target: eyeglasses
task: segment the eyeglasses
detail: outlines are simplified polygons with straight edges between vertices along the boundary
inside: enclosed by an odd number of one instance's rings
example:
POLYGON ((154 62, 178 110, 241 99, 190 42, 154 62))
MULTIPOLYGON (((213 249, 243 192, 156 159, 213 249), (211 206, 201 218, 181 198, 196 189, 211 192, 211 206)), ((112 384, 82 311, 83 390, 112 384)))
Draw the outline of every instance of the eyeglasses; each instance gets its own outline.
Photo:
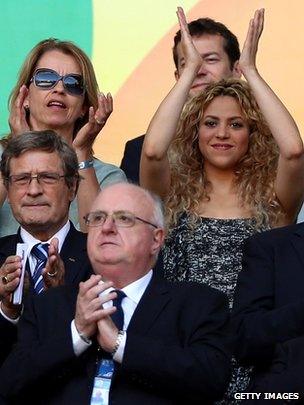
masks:
POLYGON ((55 71, 51 69, 41 68, 42 69, 37 69, 30 81, 34 83, 36 87, 47 90, 51 89, 56 86, 56 84, 62 79, 63 86, 66 91, 71 94, 79 96, 84 94, 85 90, 85 86, 83 81, 83 77, 79 74, 70 73, 63 76, 60 75, 55 71))
POLYGON ((32 175, 29 173, 24 173, 15 175, 11 175, 8 177, 8 181, 13 185, 17 187, 21 187, 28 186, 31 182, 35 178, 39 184, 48 186, 49 185, 54 185, 58 183, 60 179, 66 177, 65 175, 61 175, 57 173, 45 172, 41 172, 36 175, 32 175))
POLYGON ((105 222, 108 217, 111 217, 117 227, 134 227, 136 220, 140 221, 146 224, 153 226, 154 228, 158 228, 158 226, 148 221, 136 216, 132 213, 128 211, 117 211, 110 214, 106 212, 102 211, 96 211, 87 214, 84 218, 86 225, 93 227, 102 226, 105 222))

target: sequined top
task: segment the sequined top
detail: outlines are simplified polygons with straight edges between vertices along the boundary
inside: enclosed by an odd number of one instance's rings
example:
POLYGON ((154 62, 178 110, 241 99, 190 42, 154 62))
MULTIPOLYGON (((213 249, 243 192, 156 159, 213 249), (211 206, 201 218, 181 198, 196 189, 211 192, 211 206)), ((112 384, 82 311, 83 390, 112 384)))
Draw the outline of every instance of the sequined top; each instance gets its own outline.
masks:
POLYGON ((242 249, 245 240, 257 231, 254 225, 254 219, 227 219, 207 218, 201 217, 199 224, 193 230, 189 227, 188 220, 188 216, 185 214, 180 217, 178 225, 171 231, 166 241, 164 249, 164 270, 165 278, 172 281, 193 281, 206 284, 223 292, 228 296, 230 306, 232 306, 233 296, 238 274, 241 269, 242 249))
MULTIPOLYGON (((200 222, 192 230, 189 225, 189 218, 187 214, 182 214, 176 227, 172 229, 167 239, 163 250, 164 262, 164 272, 165 278, 171 281, 193 281, 206 284, 223 292, 227 295, 230 308, 232 308, 234 292, 238 275, 242 267, 242 251, 245 240, 258 231, 253 218, 236 219, 200 218, 200 222)), ((251 372, 249 368, 240 367, 234 359, 232 359, 232 377, 228 388, 222 400, 217 402, 217 405, 232 405, 240 402, 233 397, 236 392, 243 392, 248 386, 251 372)))
MULTIPOLYGON (((200 283, 204 283, 225 293, 228 297, 230 309, 232 308, 234 292, 238 275, 241 269, 242 249, 246 239, 257 232, 254 219, 222 219, 201 217, 199 223, 192 229, 190 228, 188 214, 183 214, 175 228, 171 230, 164 246, 163 254, 165 278, 171 281, 192 281, 200 283)), ((238 366, 236 361, 232 358, 232 377, 228 388, 222 400, 215 404, 220 405, 232 405, 241 402, 234 399, 235 392, 243 392, 248 386, 251 373, 251 369, 238 366)))

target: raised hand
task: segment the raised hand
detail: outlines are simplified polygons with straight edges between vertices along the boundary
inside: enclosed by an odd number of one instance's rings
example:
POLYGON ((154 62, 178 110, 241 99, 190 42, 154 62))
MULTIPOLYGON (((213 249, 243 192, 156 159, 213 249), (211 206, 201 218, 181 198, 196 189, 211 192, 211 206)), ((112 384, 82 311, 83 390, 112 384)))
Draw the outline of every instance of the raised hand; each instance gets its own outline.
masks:
POLYGON ((245 77, 247 72, 251 70, 256 70, 256 57, 258 49, 258 45, 260 37, 262 33, 264 24, 264 9, 260 9, 255 11, 254 18, 250 20, 249 26, 246 38, 240 58, 239 63, 240 68, 245 77))
POLYGON ((109 92, 106 97, 103 93, 99 93, 98 98, 98 107, 95 112, 92 106, 89 109, 89 119, 87 123, 80 129, 75 138, 73 142, 73 146, 77 154, 79 160, 85 160, 91 158, 92 148, 93 144, 97 136, 101 130, 104 126, 106 122, 113 110, 113 100, 111 95, 109 92))
POLYGON ((181 33, 181 45, 185 59, 185 68, 190 67, 198 71, 202 64, 202 59, 200 55, 195 47, 191 36, 189 32, 187 21, 184 13, 183 8, 179 7, 177 9, 177 15, 179 22, 181 33))
POLYGON ((44 284, 46 289, 64 284, 64 280, 65 270, 64 264, 59 254, 58 247, 59 242, 57 238, 53 238, 50 243, 48 254, 48 259, 45 268, 42 273, 44 284))
POLYGON ((24 85, 22 85, 19 91, 19 93, 13 106, 12 107, 9 118, 9 124, 12 135, 18 135, 22 133, 30 130, 29 126, 26 119, 26 110, 24 104, 24 102, 28 94, 28 88, 24 85))

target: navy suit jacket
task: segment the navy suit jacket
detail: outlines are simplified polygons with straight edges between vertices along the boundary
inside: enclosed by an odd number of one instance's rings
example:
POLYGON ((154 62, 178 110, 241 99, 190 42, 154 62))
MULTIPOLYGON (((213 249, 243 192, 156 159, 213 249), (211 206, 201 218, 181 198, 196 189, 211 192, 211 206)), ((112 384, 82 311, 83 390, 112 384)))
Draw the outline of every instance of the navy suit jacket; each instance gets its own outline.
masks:
MULTIPOLYGON (((228 321, 229 315, 227 300, 223 294, 206 286, 191 284, 173 284, 153 277, 134 313, 127 331, 127 338, 122 365, 116 365, 110 392, 110 403, 119 405, 166 404, 209 404, 215 399, 221 397, 229 380, 231 339, 228 321)), ((29 304, 19 325, 19 337, 18 344, 1 369, 0 380, 0 393, 15 403, 21 400, 33 404, 89 404, 96 365, 97 352, 95 343, 79 357, 75 356, 73 351, 70 326, 71 321, 74 317, 77 290, 65 286, 55 289, 51 289, 33 298, 29 304), (45 317, 46 308, 53 316, 45 317)))
MULTIPOLYGON (((60 254, 65 266, 65 284, 70 284, 78 286, 80 281, 86 280, 91 275, 91 267, 87 256, 86 247, 86 234, 77 231, 71 222, 70 223, 71 227, 64 241, 60 254)), ((16 340, 16 326, 8 321, 0 315, 0 364, 1 364, 10 351, 12 346, 16 340)), ((23 242, 18 231, 18 233, 0 238, 0 267, 8 256, 16 254, 16 245, 23 242)), ((33 290, 29 289, 29 294, 31 294, 33 290)))
POLYGON ((140 136, 130 140, 126 143, 123 157, 121 163, 120 167, 125 173, 129 181, 136 184, 139 184, 139 175, 140 161, 141 153, 145 135, 140 136))
POLYGON ((273 230, 256 235, 248 240, 245 246, 243 261, 243 270, 240 272, 234 300, 233 321, 238 332, 237 356, 243 363, 255 366, 252 383, 248 390, 250 392, 304 392, 304 224, 299 224, 273 230))

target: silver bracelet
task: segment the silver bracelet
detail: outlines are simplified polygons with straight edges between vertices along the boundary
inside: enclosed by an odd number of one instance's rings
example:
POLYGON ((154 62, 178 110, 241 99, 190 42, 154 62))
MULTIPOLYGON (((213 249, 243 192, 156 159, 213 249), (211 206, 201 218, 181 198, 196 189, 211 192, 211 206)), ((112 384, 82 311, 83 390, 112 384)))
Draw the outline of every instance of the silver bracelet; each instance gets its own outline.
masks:
POLYGON ((125 334, 125 331, 121 330, 119 330, 118 333, 116 340, 115 345, 111 353, 112 356, 114 356, 118 349, 120 344, 121 343, 123 338, 125 334))
POLYGON ((92 159, 88 160, 86 160, 78 163, 78 169, 80 170, 89 168, 93 167, 94 163, 94 160, 92 159))

